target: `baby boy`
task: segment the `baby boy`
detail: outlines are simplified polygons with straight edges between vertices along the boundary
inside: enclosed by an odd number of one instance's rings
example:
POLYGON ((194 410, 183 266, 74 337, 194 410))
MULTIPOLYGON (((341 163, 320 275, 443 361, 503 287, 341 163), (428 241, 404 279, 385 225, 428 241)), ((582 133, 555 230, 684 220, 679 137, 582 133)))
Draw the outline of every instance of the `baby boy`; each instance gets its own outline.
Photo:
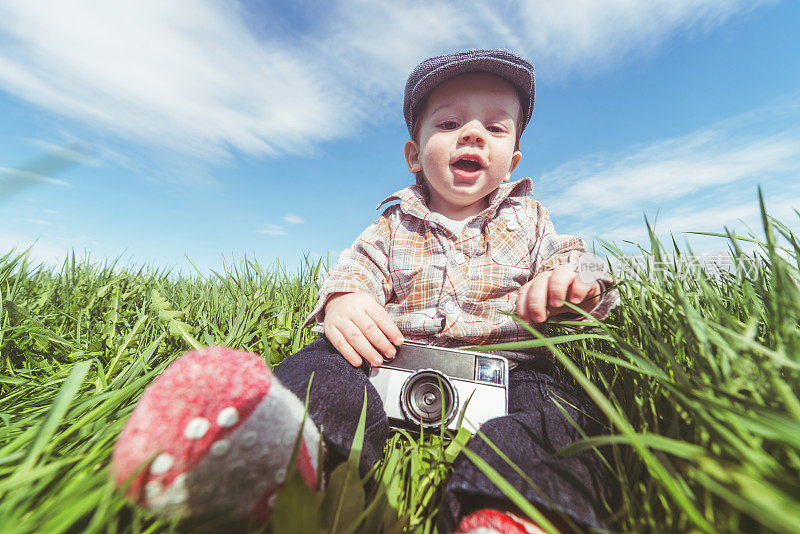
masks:
MULTIPOLYGON (((426 59, 412 71, 405 88, 404 113, 411 138, 405 144, 406 163, 418 182, 388 197, 379 207, 394 200, 342 255, 323 281, 317 305, 304 324, 321 323, 326 335, 287 358, 270 374, 258 357, 215 347, 188 354, 167 369, 146 392, 119 439, 112 467, 120 484, 148 457, 153 463, 133 486, 136 498, 153 509, 191 514, 198 510, 226 509, 267 518, 283 478, 293 436, 297 435, 312 374, 307 413, 315 425, 305 431, 297 466, 312 485, 319 467, 328 472, 348 455, 366 391, 367 413, 360 469, 364 474, 381 459, 390 430, 380 396, 360 367, 364 360, 378 367, 407 339, 450 348, 531 339, 530 334, 504 312, 514 312, 525 321, 538 324, 552 318, 583 319, 563 301, 572 303, 599 321, 606 317, 619 296, 606 276, 594 281, 578 275, 577 266, 587 247, 580 238, 556 234, 546 209, 533 199, 530 178, 509 182, 520 160, 519 137, 531 118, 534 100, 534 70, 527 60, 506 50, 475 50, 426 59), (322 466, 317 467, 313 452, 318 441, 321 427, 325 453, 322 466), (164 434, 165 412, 175 421, 177 439, 164 434)), ((486 421, 480 431, 525 474, 521 475, 477 435, 467 445, 558 525, 603 528, 615 484, 602 459, 593 450, 561 458, 554 453, 581 437, 602 432, 598 410, 547 352, 508 352, 514 367, 509 374, 508 415, 486 421)), ((538 527, 521 518, 504 494, 471 462, 460 454, 447 485, 440 514, 441 532, 539 532, 538 527)))
POLYGON ((577 260, 587 250, 581 238, 556 234, 546 209, 530 196, 532 189, 530 179, 507 183, 522 155, 518 147, 521 134, 531 117, 534 98, 534 69, 525 59, 503 50, 489 50, 434 57, 420 64, 411 75, 406 86, 404 109, 411 139, 404 144, 408 169, 417 175, 417 184, 388 197, 382 204, 399 199, 346 250, 326 277, 317 306, 308 321, 323 323, 326 337, 350 364, 360 365, 362 358, 377 366, 406 338, 442 346, 454 347, 529 339, 529 334, 510 317, 498 313, 515 311, 522 319, 536 323, 572 312, 562 301, 567 300, 602 320, 616 301, 614 291, 597 298, 610 280, 583 280, 576 271, 577 260))
MULTIPOLYGON (((587 247, 579 237, 557 235, 546 210, 532 196, 531 179, 508 181, 522 156, 519 147, 520 135, 530 121, 534 102, 534 70, 527 60, 506 50, 475 50, 426 59, 412 71, 405 88, 404 113, 411 138, 404 144, 407 169, 416 175, 417 183, 388 197, 378 207, 398 199, 343 252, 324 280, 317 305, 305 324, 323 323, 325 338, 290 357, 275 370, 276 376, 297 394, 302 394, 312 370, 326 391, 317 394, 328 399, 315 411, 310 407, 312 419, 326 428, 329 457, 346 453, 366 386, 369 399, 363 469, 379 461, 388 431, 385 414, 377 393, 356 369, 364 360, 377 366, 394 355, 405 339, 454 348, 530 339, 530 334, 503 311, 514 312, 525 321, 537 324, 551 318, 584 319, 563 303, 567 300, 602 321, 619 298, 607 277, 587 281, 576 268, 587 247)), ((531 500, 550 512, 556 523, 564 519, 585 527, 602 527, 609 475, 595 454, 556 459, 554 452, 581 437, 560 412, 554 400, 565 401, 566 411, 590 433, 599 432, 597 411, 552 359, 540 352, 505 352, 514 367, 509 376, 509 415, 486 422, 481 430, 540 487, 551 490, 543 495, 533 488, 476 436, 469 445, 531 500)), ((473 464, 460 456, 446 490, 445 505, 441 515, 443 531, 476 529, 490 525, 512 533, 512 523, 521 524, 502 494, 473 464)))

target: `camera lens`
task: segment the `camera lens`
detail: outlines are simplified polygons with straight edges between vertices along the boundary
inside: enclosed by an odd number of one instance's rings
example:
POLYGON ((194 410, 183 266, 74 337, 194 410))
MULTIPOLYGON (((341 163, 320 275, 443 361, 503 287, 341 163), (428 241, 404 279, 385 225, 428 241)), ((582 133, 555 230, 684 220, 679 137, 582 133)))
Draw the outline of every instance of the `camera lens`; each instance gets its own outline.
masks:
POLYGON ((400 407, 405 417, 414 424, 428 427, 439 426, 442 422, 442 417, 444 413, 444 425, 448 424, 456 413, 458 403, 457 392, 448 377, 435 370, 426 369, 418 371, 409 377, 402 386, 400 398, 400 407))

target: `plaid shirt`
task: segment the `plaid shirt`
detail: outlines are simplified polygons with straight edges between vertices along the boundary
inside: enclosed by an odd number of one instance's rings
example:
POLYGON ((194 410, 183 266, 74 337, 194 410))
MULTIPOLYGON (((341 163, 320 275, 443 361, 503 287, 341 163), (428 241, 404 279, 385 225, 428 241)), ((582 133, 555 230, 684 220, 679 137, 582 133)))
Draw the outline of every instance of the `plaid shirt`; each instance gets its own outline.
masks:
MULTIPOLYGON (((564 264, 574 264, 587 249, 582 239, 568 235, 557 235, 546 209, 531 196, 533 187, 529 177, 502 185, 488 196, 490 206, 468 221, 459 235, 454 235, 426 205, 423 186, 412 185, 386 198, 376 209, 391 201, 399 200, 400 204, 392 204, 340 256, 335 266, 325 276, 316 306, 303 325, 324 322, 324 308, 331 294, 341 292, 365 292, 371 294, 388 312, 406 339, 447 347, 456 348, 533 339, 532 335, 511 318, 498 312, 513 312, 520 288, 538 274, 564 264)), ((605 319, 619 299, 618 291, 613 289, 604 293, 590 315, 599 320, 605 319)), ((530 358, 524 353, 503 354, 516 359, 530 358)), ((600 282, 613 283, 607 276, 600 282)), ((325 331, 320 327, 314 327, 313 331, 325 331)))

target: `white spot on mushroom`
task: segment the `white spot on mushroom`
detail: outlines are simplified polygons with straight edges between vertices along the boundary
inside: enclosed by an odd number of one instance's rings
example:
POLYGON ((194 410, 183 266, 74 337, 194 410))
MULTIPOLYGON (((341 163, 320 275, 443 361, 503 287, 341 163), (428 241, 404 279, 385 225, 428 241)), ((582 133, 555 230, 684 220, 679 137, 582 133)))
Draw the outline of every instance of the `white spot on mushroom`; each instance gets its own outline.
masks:
POLYGON ((239 420, 239 416, 238 412, 235 407, 227 407, 220 411, 217 418, 217 424, 222 427, 231 427, 235 425, 239 420))
POLYGON ((200 417, 191 420, 186 426, 184 430, 184 436, 189 439, 196 440, 202 438, 206 433, 210 427, 210 423, 207 419, 200 417))
POLYGON ((167 516, 179 516, 184 515, 188 512, 187 508, 187 504, 189 500, 189 495, 186 484, 186 474, 182 473, 177 476, 169 486, 164 487, 160 493, 154 494, 147 500, 147 505, 152 511, 158 515, 167 516))
POLYGON ((256 444, 257 436, 256 432, 248 431, 243 434, 241 440, 241 448, 249 448, 256 444))
POLYGON ((213 443, 210 449, 212 456, 222 456, 226 454, 230 449, 230 442, 224 439, 213 443))
POLYGON ((157 456, 152 463, 150 467, 150 472, 153 474, 161 474, 165 473, 172 467, 174 460, 172 456, 166 453, 162 453, 157 456))
POLYGON ((145 486, 145 496, 148 501, 161 494, 163 487, 161 483, 154 480, 150 480, 145 486))
POLYGON ((168 493, 169 504, 178 505, 182 504, 188 499, 188 492, 186 488, 186 474, 181 472, 174 480, 167 493, 168 493))
POLYGON ((275 481, 280 484, 284 482, 286 478, 286 469, 282 468, 279 468, 276 472, 275 477, 275 481))
POLYGON ((274 508, 276 501, 277 494, 272 494, 268 499, 267 503, 269 508, 274 508))

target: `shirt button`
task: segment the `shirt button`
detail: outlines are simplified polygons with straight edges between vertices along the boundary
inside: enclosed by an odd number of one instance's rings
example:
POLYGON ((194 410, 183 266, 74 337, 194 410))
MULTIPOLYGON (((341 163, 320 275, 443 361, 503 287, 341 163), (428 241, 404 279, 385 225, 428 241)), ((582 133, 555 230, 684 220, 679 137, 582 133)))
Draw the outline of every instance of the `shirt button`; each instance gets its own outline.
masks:
POLYGON ((451 314, 455 313, 456 309, 456 303, 451 300, 450 300, 446 302, 444 307, 445 311, 449 314, 451 314))
POLYGON ((454 257, 455 261, 460 264, 465 262, 465 258, 466 259, 463 253, 459 252, 457 252, 454 257))
POLYGON ((513 231, 517 230, 520 226, 520 224, 515 220, 513 220, 508 222, 506 226, 509 231, 513 231))

